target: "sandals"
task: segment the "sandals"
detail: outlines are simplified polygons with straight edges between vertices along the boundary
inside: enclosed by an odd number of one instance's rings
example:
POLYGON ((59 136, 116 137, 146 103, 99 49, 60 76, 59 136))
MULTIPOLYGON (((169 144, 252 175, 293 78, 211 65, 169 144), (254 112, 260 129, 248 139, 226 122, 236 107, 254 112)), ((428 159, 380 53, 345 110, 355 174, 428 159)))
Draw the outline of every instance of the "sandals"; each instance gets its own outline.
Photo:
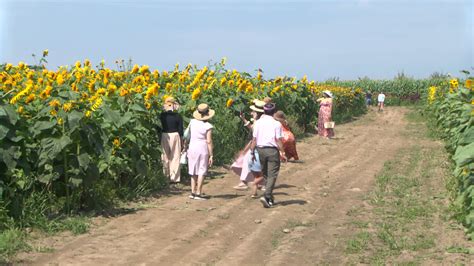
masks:
POLYGON ((233 188, 239 190, 247 190, 249 187, 246 185, 236 185, 238 186, 234 186, 233 188))
POLYGON ((199 194, 192 193, 188 196, 190 199, 199 200, 208 200, 210 197, 208 195, 204 194, 205 193, 199 194))

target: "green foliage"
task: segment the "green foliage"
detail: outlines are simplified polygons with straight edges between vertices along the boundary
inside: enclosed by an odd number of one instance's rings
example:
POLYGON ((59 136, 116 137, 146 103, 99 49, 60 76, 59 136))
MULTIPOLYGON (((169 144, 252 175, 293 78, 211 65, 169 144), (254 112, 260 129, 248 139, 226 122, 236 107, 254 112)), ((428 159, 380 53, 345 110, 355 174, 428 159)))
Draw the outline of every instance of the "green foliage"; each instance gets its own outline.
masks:
POLYGON ((456 186, 450 185, 454 190, 455 200, 455 209, 459 211, 458 218, 467 226, 467 232, 471 239, 474 239, 474 135, 474 117, 473 108, 474 94, 472 89, 461 86, 458 89, 457 86, 450 85, 436 88, 436 91, 431 91, 431 97, 427 94, 427 99, 431 99, 426 101, 425 114, 435 121, 441 138, 445 140, 446 144, 446 149, 452 154, 452 158, 454 165, 454 175, 456 179, 456 186))
POLYGON ((403 74, 399 74, 394 80, 374 80, 367 78, 359 78, 359 80, 348 81, 330 80, 325 82, 325 84, 329 84, 337 86, 349 87, 362 89, 364 92, 368 91, 372 92, 372 101, 376 102, 378 93, 383 92, 386 96, 385 103, 388 105, 398 105, 415 104, 419 102, 424 94, 427 88, 431 86, 439 86, 443 84, 447 84, 447 78, 442 75, 435 75, 431 78, 427 79, 416 79, 408 77, 403 74))
POLYGON ((5 263, 16 253, 20 251, 28 250, 30 248, 25 241, 25 233, 18 229, 8 229, 0 232, 0 264, 5 263))
MULTIPOLYGON (((182 71, 149 71, 147 66, 128 66, 129 71, 113 71, 100 66, 94 70, 89 65, 82 67, 80 63, 73 68, 61 68, 55 72, 40 67, 0 65, 0 204, 0 228, 37 228, 49 234, 66 229, 79 234, 87 230, 86 222, 66 217, 90 210, 101 210, 122 201, 144 196, 168 184, 162 173, 161 150, 159 140, 160 115, 163 99, 168 95, 174 96, 181 105, 178 111, 187 124, 198 104, 206 101, 217 112, 211 122, 214 126, 213 134, 215 165, 221 165, 230 162, 236 153, 249 141, 250 133, 242 124, 238 116, 241 111, 248 113, 248 107, 253 99, 271 96, 279 109, 285 112, 292 128, 298 136, 303 136, 305 132, 314 132, 319 107, 315 100, 322 89, 314 82, 281 77, 274 80, 264 80, 262 76, 254 77, 247 73, 226 70, 222 63, 200 69, 190 65, 182 71), (227 104, 230 99, 233 104, 227 104)), ((347 121, 365 111, 364 99, 360 91, 350 87, 334 89, 335 100, 333 119, 337 122, 347 121)))

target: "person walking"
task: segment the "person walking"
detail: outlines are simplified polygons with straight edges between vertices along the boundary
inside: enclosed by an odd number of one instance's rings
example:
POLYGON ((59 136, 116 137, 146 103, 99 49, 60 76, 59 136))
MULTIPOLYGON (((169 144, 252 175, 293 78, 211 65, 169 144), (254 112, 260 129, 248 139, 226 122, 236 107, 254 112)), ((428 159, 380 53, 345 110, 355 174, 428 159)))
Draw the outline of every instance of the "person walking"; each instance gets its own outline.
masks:
POLYGON ((365 95, 366 105, 367 109, 368 108, 372 105, 372 95, 371 91, 367 91, 365 95))
POLYGON ((378 95, 377 99, 378 101, 378 111, 383 111, 384 109, 384 101, 386 96, 385 95, 383 92, 380 92, 378 95))
POLYGON ((259 120, 256 121, 253 131, 253 138, 251 148, 252 161, 256 161, 256 152, 258 152, 263 175, 266 180, 266 185, 264 195, 259 199, 265 208, 269 208, 275 205, 274 204, 273 190, 280 170, 280 158, 287 159, 283 147, 282 140, 283 136, 282 131, 282 125, 273 118, 276 107, 273 103, 264 104, 264 113, 259 120))
POLYGON ((298 162, 299 158, 296 148, 296 139, 294 135, 291 131, 289 127, 289 125, 285 115, 283 111, 277 111, 274 115, 274 119, 281 123, 282 127, 282 131, 283 137, 282 141, 284 149, 286 155, 288 160, 292 158, 298 162))
MULTIPOLYGON (((255 174, 253 174, 249 167, 249 159, 251 159, 250 150, 251 142, 250 140, 243 150, 239 151, 238 155, 235 160, 231 167, 232 171, 236 174, 240 176, 240 183, 232 188, 240 190, 245 190, 249 188, 248 183, 255 178, 255 174)), ((247 128, 252 131, 253 127, 252 123, 258 120, 264 112, 263 107, 265 103, 259 100, 254 100, 254 105, 250 106, 252 117, 253 118, 251 121, 247 121, 241 113, 241 118, 247 128)))
POLYGON ((333 98, 333 94, 329 91, 325 90, 324 92, 323 90, 323 98, 316 99, 319 103, 320 107, 318 115, 318 132, 319 136, 326 138, 330 138, 334 137, 334 129, 326 126, 331 122, 332 114, 333 98))
POLYGON ((172 185, 180 182, 180 156, 183 145, 183 121, 181 116, 175 111, 178 109, 178 105, 173 97, 167 97, 163 106, 164 111, 160 115, 160 119, 162 127, 161 142, 162 151, 163 151, 161 156, 163 164, 163 171, 165 175, 169 180, 172 185))
POLYGON ((208 169, 213 163, 213 150, 212 133, 213 125, 208 122, 215 114, 215 111, 209 108, 207 104, 203 103, 198 105, 197 109, 193 114, 193 120, 192 118, 189 125, 190 135, 190 140, 189 147, 187 151, 188 163, 188 170, 191 177, 191 194, 189 198, 197 200, 205 200, 207 199, 202 192, 204 178, 207 173, 208 169))

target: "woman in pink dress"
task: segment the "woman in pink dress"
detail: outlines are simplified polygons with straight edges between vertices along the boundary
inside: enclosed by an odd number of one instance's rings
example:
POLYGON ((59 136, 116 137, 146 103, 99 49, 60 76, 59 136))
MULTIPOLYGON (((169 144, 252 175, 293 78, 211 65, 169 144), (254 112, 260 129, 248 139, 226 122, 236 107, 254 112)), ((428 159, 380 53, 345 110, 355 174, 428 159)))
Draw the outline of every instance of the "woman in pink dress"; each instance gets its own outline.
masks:
POLYGON ((334 137, 334 132, 332 128, 325 128, 324 123, 329 122, 331 122, 332 114, 333 96, 331 92, 326 90, 327 91, 323 91, 323 98, 319 98, 317 101, 319 102, 320 106, 320 108, 318 116, 318 132, 319 136, 327 138, 331 138, 334 137))
MULTIPOLYGON (((251 141, 244 148, 244 149, 239 152, 234 162, 231 167, 234 173, 240 176, 240 181, 238 185, 234 186, 234 189, 245 190, 249 188, 248 183, 252 181, 255 177, 256 173, 252 173, 251 169, 249 167, 248 163, 251 157, 250 151, 250 147, 251 141)), ((266 104, 262 101, 254 100, 254 105, 251 106, 253 122, 259 119, 263 112, 263 105, 266 104)), ((252 131, 253 125, 251 121, 247 121, 243 115, 240 116, 243 121, 245 126, 252 131)))
POLYGON ((202 192, 204 177, 207 173, 209 166, 212 166, 213 160, 212 125, 207 121, 214 116, 215 111, 209 108, 208 104, 200 104, 197 109, 193 114, 194 119, 191 120, 189 125, 190 137, 189 149, 187 150, 188 164, 188 170, 191 177, 191 192, 190 199, 205 200, 207 199, 202 192))

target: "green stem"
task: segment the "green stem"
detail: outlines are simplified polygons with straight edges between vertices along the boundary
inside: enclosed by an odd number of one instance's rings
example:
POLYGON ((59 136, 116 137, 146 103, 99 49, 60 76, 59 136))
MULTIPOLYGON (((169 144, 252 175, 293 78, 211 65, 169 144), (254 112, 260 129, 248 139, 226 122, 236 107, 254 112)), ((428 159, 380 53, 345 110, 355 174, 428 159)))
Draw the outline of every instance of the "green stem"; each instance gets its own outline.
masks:
MULTIPOLYGON (((68 164, 66 148, 65 150, 64 148, 62 152, 64 164, 65 185, 66 189, 66 211, 68 215, 70 214, 71 206, 70 207, 71 202, 70 195, 69 178, 68 173, 68 164)), ((64 136, 65 134, 65 126, 63 121, 62 128, 62 132, 64 136)))

